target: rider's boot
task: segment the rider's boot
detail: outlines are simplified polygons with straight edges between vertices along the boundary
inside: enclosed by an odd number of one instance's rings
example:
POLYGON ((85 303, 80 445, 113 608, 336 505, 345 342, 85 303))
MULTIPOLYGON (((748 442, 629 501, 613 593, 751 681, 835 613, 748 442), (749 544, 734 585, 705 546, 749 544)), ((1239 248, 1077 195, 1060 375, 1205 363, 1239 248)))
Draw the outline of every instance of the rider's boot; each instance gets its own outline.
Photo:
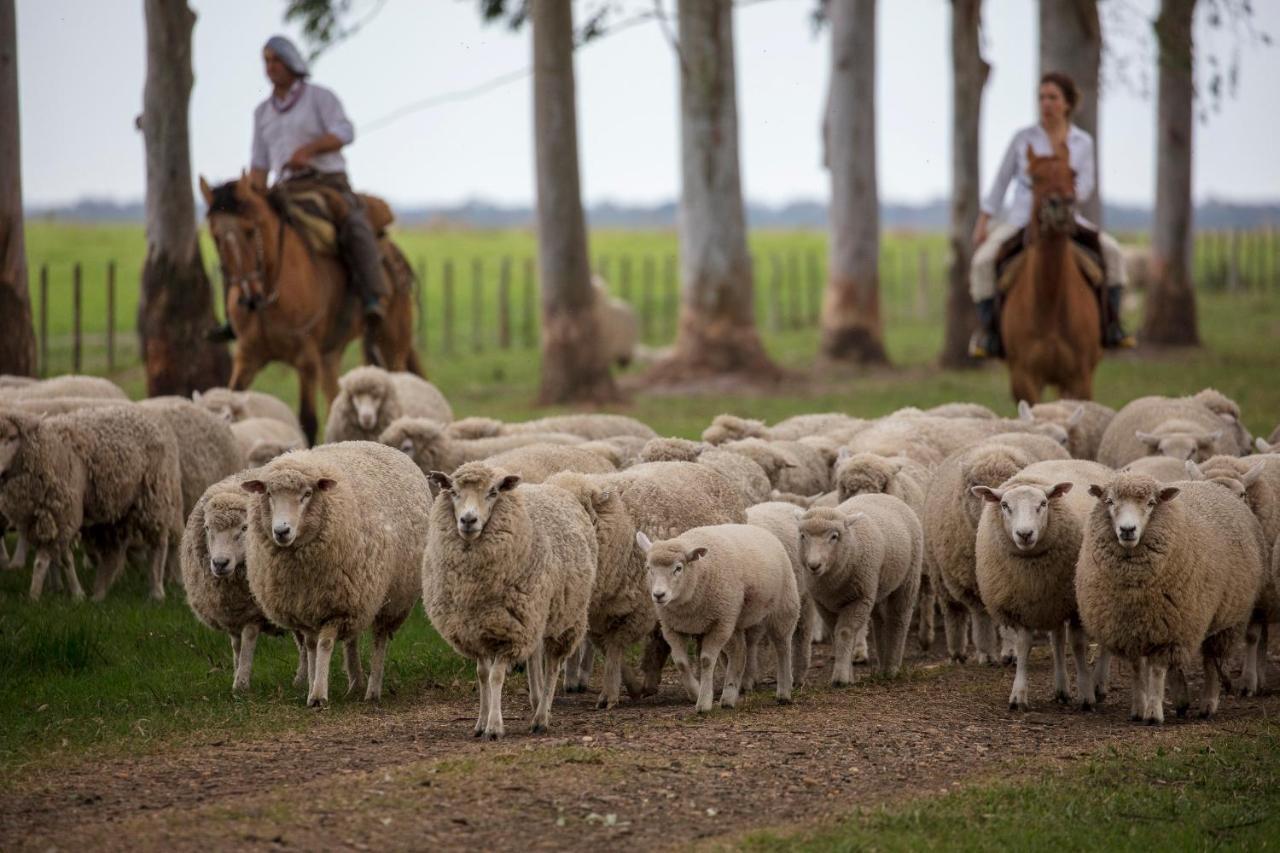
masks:
POLYGON ((1108 310, 1108 322, 1104 331, 1103 343, 1106 348, 1135 348, 1137 343, 1135 337, 1124 330, 1121 321, 1121 306, 1123 294, 1123 286, 1109 286, 1107 290, 1108 310))
POLYGON ((975 305, 979 320, 979 326, 971 338, 969 346, 969 356, 976 358, 998 358, 1003 356, 1000 338, 994 297, 978 301, 975 305))
POLYGON ((236 339, 236 333, 229 322, 209 329, 205 334, 206 340, 215 343, 224 343, 232 341, 236 339))

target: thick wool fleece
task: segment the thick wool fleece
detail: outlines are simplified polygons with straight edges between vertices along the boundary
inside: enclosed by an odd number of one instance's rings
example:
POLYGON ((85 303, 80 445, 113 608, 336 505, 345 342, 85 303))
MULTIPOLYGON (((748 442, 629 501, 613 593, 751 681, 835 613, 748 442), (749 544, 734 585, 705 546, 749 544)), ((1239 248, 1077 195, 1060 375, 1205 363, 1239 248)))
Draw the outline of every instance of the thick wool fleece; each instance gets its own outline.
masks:
POLYGON ((1191 398, 1172 398, 1149 396, 1131 401, 1118 412, 1105 429, 1099 444, 1097 459, 1100 463, 1118 469, 1137 459, 1152 454, 1147 445, 1136 437, 1138 431, 1159 434, 1169 421, 1183 421, 1183 429, 1194 430, 1199 436, 1221 431, 1221 435, 1206 457, 1221 453, 1237 455, 1248 450, 1236 446, 1232 424, 1203 404, 1191 398))
POLYGON ((451 472, 466 462, 482 460, 511 449, 537 443, 570 445, 583 443, 582 437, 561 433, 535 433, 467 439, 453 437, 445 425, 431 419, 407 416, 396 419, 377 438, 382 443, 410 455, 425 474, 435 471, 451 472))
POLYGON ((1188 476, 1186 461, 1164 456, 1144 456, 1125 465, 1120 471, 1144 474, 1164 483, 1171 483, 1186 480, 1188 476))
POLYGON ((1226 435, 1221 443, 1224 448, 1224 453, 1231 453, 1235 455, 1246 455, 1253 452, 1253 438, 1243 424, 1240 407, 1235 401, 1213 388, 1205 388, 1190 397, 1190 399, 1204 406, 1221 418, 1226 426, 1226 435))
POLYGON ((489 465, 501 468, 521 477, 523 482, 531 484, 541 483, 556 473, 569 471, 590 474, 600 474, 614 472, 617 468, 600 454, 576 446, 536 443, 519 447, 491 456, 486 460, 489 465))
POLYGON ((181 479, 184 517, 189 514, 207 488, 245 467, 245 456, 229 424, 205 409, 185 399, 170 400, 143 400, 138 405, 145 410, 155 412, 173 432, 177 441, 181 479))
MULTIPOLYGON (((542 644, 556 660, 569 654, 586 634, 588 609, 595 577, 597 546, 590 520, 580 503, 565 490, 545 485, 521 485, 498 496, 481 536, 470 543, 459 535, 451 501, 442 495, 431 508, 431 538, 422 563, 423 602, 434 627, 458 653, 472 660, 526 661, 542 644)), ((477 461, 463 466, 452 475, 456 484, 492 479, 498 470, 477 461)))
MULTIPOLYGON (((1144 656, 1157 656, 1182 665, 1203 645, 1215 654, 1224 654, 1244 631, 1258 595, 1263 576, 1264 545, 1259 524, 1242 501, 1216 484, 1207 482, 1179 482, 1179 495, 1154 507, 1138 545, 1128 550, 1119 545, 1110 515, 1102 501, 1097 501, 1088 520, 1076 573, 1076 593, 1082 620, 1088 634, 1113 652, 1132 661, 1144 656)), ((1151 478, 1133 474, 1118 474, 1107 489, 1116 499, 1129 496, 1145 499, 1158 493, 1162 485, 1151 478)))
POLYGON ((795 504, 778 501, 769 501, 752 506, 747 509, 747 523, 770 531, 781 542, 791 563, 799 599, 799 617, 792 640, 792 667, 794 682, 799 685, 804 683, 811 659, 813 624, 815 613, 811 594, 808 589, 807 572, 802 563, 799 538, 799 522, 795 504))
POLYGON ((1243 481, 1247 473, 1255 466, 1262 465, 1262 470, 1253 481, 1246 485, 1245 499, 1262 526, 1268 546, 1280 538, 1280 454, 1264 454, 1247 457, 1215 456, 1199 465, 1205 478, 1226 477, 1243 481))
POLYGON ((193 393, 193 401, 202 407, 231 422, 237 422, 253 418, 269 418, 289 425, 301 435, 301 428, 297 416, 284 402, 269 394, 251 390, 235 392, 227 388, 213 388, 206 391, 193 393))
POLYGON ((271 446, 273 450, 270 456, 260 464, 264 464, 285 449, 298 449, 306 447, 306 438, 300 430, 280 420, 264 417, 253 417, 232 423, 230 427, 233 435, 247 464, 252 465, 254 458, 260 455, 262 446, 271 446))
POLYGON ((847 445, 852 452, 869 452, 887 456, 908 455, 927 465, 913 449, 919 446, 930 448, 943 458, 999 434, 1008 433, 1043 434, 1048 426, 1018 420, 979 418, 954 418, 916 415, 912 416, 887 418, 860 433, 847 445))
POLYGON ((587 440, 600 440, 624 436, 631 436, 647 440, 656 437, 654 430, 636 419, 621 415, 597 413, 554 416, 527 421, 506 423, 491 418, 471 417, 450 425, 449 431, 452 436, 464 438, 476 438, 532 432, 537 433, 566 433, 579 436, 587 440))
POLYGON ((998 415, 989 408, 980 404, 956 402, 937 405, 924 411, 925 415, 936 417, 976 419, 999 419, 998 415))
POLYGON ((443 424, 453 420, 452 409, 443 394, 431 383, 414 374, 406 372, 391 373, 377 367, 365 366, 352 369, 339 380, 340 392, 331 405, 325 432, 325 443, 357 440, 378 441, 381 434, 397 418, 407 416, 427 418, 443 424), (368 395, 380 401, 376 420, 371 428, 365 429, 360 425, 352 398, 361 395, 368 395))
POLYGON ((80 375, 64 375, 48 379, 4 388, 0 388, 0 402, 24 399, 46 399, 70 397, 108 399, 123 402, 130 400, 128 395, 118 386, 109 380, 99 377, 80 375))
POLYGON ((336 640, 345 641, 372 627, 377 634, 393 634, 408 616, 421 591, 420 568, 428 533, 428 514, 432 500, 425 477, 404 454, 372 442, 348 442, 285 454, 257 471, 256 478, 267 484, 312 489, 322 477, 336 481, 332 489, 314 491, 293 545, 281 548, 272 538, 271 506, 266 494, 255 496, 246 551, 250 589, 269 619, 284 628, 315 634, 328 625, 337 629, 336 640))
POLYGON ((767 501, 772 491, 772 485, 763 468, 749 456, 715 448, 706 444, 678 438, 659 438, 649 441, 644 447, 640 456, 640 462, 677 461, 698 462, 718 471, 735 486, 748 506, 767 501))
POLYGON ((1068 439, 1067 447, 1073 458, 1091 460, 1096 459, 1102 435, 1116 414, 1116 410, 1092 401, 1064 399, 1041 403, 1031 407, 1032 417, 1038 422, 1056 423, 1067 430, 1068 439), (1073 414, 1083 406, 1083 415, 1075 424, 1068 426, 1073 414))
POLYGON ((839 501, 843 501, 858 494, 888 494, 903 500, 919 517, 923 515, 925 493, 930 479, 929 471, 921 464, 905 456, 884 457, 877 454, 860 453, 848 456, 836 463, 834 482, 839 501))
POLYGON ((976 577, 982 600, 996 621, 1006 626, 1048 631, 1060 628, 1067 621, 1076 621, 1075 572, 1085 523, 1097 500, 1088 494, 1089 485, 1106 483, 1113 475, 1107 467, 1085 460, 1052 460, 1031 464, 999 486, 1002 491, 1023 485, 1037 486, 1047 491, 1057 483, 1072 482, 1074 487, 1064 496, 1049 501, 1044 533, 1033 549, 1021 550, 1011 541, 1003 525, 1000 505, 985 501, 975 540, 976 577))

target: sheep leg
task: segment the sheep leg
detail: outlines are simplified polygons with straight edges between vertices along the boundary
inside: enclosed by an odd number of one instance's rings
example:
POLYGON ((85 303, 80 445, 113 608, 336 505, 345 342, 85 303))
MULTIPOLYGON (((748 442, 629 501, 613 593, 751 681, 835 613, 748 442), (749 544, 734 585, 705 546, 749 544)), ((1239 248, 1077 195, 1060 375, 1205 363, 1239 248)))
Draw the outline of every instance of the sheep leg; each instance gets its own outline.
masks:
POLYGON ((242 629, 239 639, 239 648, 237 656, 237 665, 233 685, 233 692, 244 692, 249 690, 254 656, 260 629, 258 625, 250 623, 242 629))
POLYGON ((1034 635, 1031 630, 1019 626, 1016 637, 1016 663, 1015 676, 1011 693, 1009 699, 1009 710, 1020 710, 1024 711, 1029 709, 1028 690, 1028 664, 1031 650, 1033 645, 1034 635))
POLYGON ((329 680, 331 659, 336 641, 337 627, 330 624, 322 627, 317 636, 314 649, 315 661, 315 668, 307 703, 308 707, 322 707, 328 704, 329 680))
POLYGON ((1091 711, 1097 703, 1093 671, 1088 662, 1088 638, 1080 624, 1069 625, 1068 633, 1076 670, 1077 688, 1082 710, 1091 711))
POLYGON ((24 533, 19 531, 14 551, 8 562, 8 568, 11 570, 18 570, 25 566, 29 548, 29 543, 24 533))
POLYGON ((699 653, 699 673, 698 698, 696 708, 699 714, 712 711, 714 703, 714 672, 721 653, 734 634, 733 625, 717 625, 714 629, 703 636, 699 653))
POLYGON ((4 525, 0 523, 0 567, 7 569, 13 569, 9 564, 10 557, 5 540, 7 532, 4 525))
POLYGON ((70 597, 75 601, 81 601, 85 600, 85 594, 78 578, 73 553, 68 549, 64 554, 62 560, 63 575, 70 597))
POLYGON ((92 601, 99 602, 104 600, 108 591, 123 570, 125 558, 124 548, 114 548, 98 555, 92 601))
POLYGON ((545 661, 544 643, 540 641, 526 662, 526 678, 531 714, 535 714, 541 703, 541 692, 545 679, 544 669, 545 661))
POLYGON ((1145 722, 1149 725, 1155 725, 1164 724, 1163 703, 1166 677, 1169 667, 1168 661, 1157 658, 1147 658, 1147 670, 1148 682, 1144 716, 1145 722))
POLYGON ((316 640, 314 635, 306 634, 303 640, 306 653, 307 679, 307 687, 309 692, 314 683, 316 675, 316 640))
POLYGON ((793 668, 794 664, 789 646, 801 629, 797 626, 794 630, 775 629, 771 632, 774 650, 777 663, 776 690, 776 701, 780 704, 790 704, 792 700, 792 691, 794 683, 793 668))
POLYGON ((659 628, 651 632, 645 648, 642 665, 644 676, 642 694, 633 698, 655 695, 658 691, 660 685, 662 670, 671 651, 669 643, 659 628))
POLYGON ((700 693, 699 682, 693 675, 687 649, 687 638, 663 627, 662 630, 664 642, 670 647, 670 655, 677 668, 678 676, 690 698, 697 703, 700 693))
POLYGON ((803 687, 811 664, 813 640, 817 618, 812 601, 802 600, 799 619, 791 638, 791 646, 793 686, 803 687))
MULTIPOLYGON (((727 655, 727 662, 724 681, 720 701, 720 706, 727 709, 735 707, 739 698, 740 688, 748 662, 750 642, 743 631, 735 631, 724 648, 727 655)), ((759 631, 755 637, 758 643, 759 631)))
POLYGON ((1053 663, 1054 691, 1054 698, 1057 703, 1065 705, 1070 704, 1070 698, 1066 665, 1066 648, 1067 642, 1065 624, 1052 629, 1049 633, 1053 663))
POLYGON ((359 695, 365 691, 365 678, 359 653, 359 639, 357 635, 349 639, 343 644, 344 660, 344 670, 348 686, 346 696, 354 696, 359 695))
POLYGON ((488 669, 489 697, 487 721, 484 733, 488 740, 497 740, 503 737, 505 733, 502 711, 502 698, 504 682, 507 672, 507 661, 500 658, 492 658, 488 669))
POLYGON ((967 659, 968 612, 964 606, 954 602, 944 600, 942 608, 944 631, 949 658, 955 663, 964 663, 967 659))
POLYGON ((1094 686, 1098 704, 1107 697, 1109 688, 1111 653, 1104 647, 1100 645, 1098 656, 1094 665, 1093 672, 1094 686))
POLYGON ((37 601, 41 596, 43 587, 52 557, 46 549, 42 548, 36 551, 29 593, 31 601, 37 601))
POLYGON ((370 666, 364 698, 366 702, 379 702, 382 694, 386 654, 391 634, 375 631, 373 636, 370 666))
POLYGON ((242 640, 240 634, 232 632, 228 634, 233 654, 233 673, 238 669, 242 640))
POLYGON ((918 634, 918 642, 922 652, 927 653, 931 650, 936 631, 935 622, 936 597, 931 582, 926 574, 921 579, 917 600, 918 634))
POLYGON ((163 601, 165 597, 164 581, 168 550, 163 542, 152 549, 149 574, 150 578, 150 598, 155 601, 163 601))
POLYGON ((872 624, 868 621, 859 628, 853 643, 851 663, 856 664, 867 664, 869 660, 868 635, 872 624))
POLYGON ((1015 643, 1016 641, 1016 634, 1010 629, 1002 627, 998 629, 997 634, 1000 646, 1000 661, 1002 665, 1008 665, 1014 663, 1016 655, 1015 643))
POLYGON ((1261 625, 1258 653, 1258 680, 1257 689, 1259 696, 1266 691, 1266 678, 1268 659, 1269 631, 1269 622, 1264 618, 1261 625))
POLYGON ((481 737, 485 733, 489 712, 489 671, 490 665, 488 660, 484 658, 476 658, 476 666, 479 700, 479 712, 473 733, 475 737, 481 737))
MULTIPOLYGON (((1260 621, 1255 619, 1248 624, 1245 637, 1244 660, 1242 675, 1243 684, 1240 690, 1240 696, 1246 697, 1258 694, 1259 654, 1259 648, 1264 625, 1260 621)), ((1262 662, 1265 669, 1265 658, 1262 662)))
POLYGON ((1205 654, 1202 658, 1203 664, 1203 682, 1201 700, 1200 716, 1206 719, 1211 718, 1218 710, 1222 681, 1220 669, 1222 662, 1214 655, 1205 654))
POLYGON ((586 692, 587 682, 589 671, 589 666, 594 657, 594 651, 589 636, 584 636, 580 646, 566 658, 565 669, 564 689, 566 694, 586 692))
POLYGON ((865 634, 864 628, 869 620, 871 605, 870 599, 863 599, 852 603, 841 610, 837 618, 832 640, 833 652, 833 666, 830 684, 835 687, 846 686, 852 682, 852 665, 856 638, 860 633, 865 634))
POLYGON ((994 665, 998 663, 999 644, 998 639, 998 632, 994 621, 986 610, 981 607, 970 608, 972 639, 978 653, 977 660, 979 664, 994 665))
POLYGON ((58 570, 62 561, 62 557, 51 556, 50 560, 49 571, 46 577, 49 592, 54 594, 61 592, 63 587, 62 578, 62 573, 58 570))
POLYGON ((745 632, 745 663, 743 672, 738 682, 741 694, 746 694, 754 689, 759 676, 759 646, 764 633, 763 626, 756 626, 745 632))
POLYGON ((918 587, 914 584, 907 584, 894 591, 881 606, 883 631, 878 626, 876 630, 878 638, 883 633, 883 643, 878 643, 881 674, 890 677, 896 676, 901 668, 913 610, 918 594, 918 587))
POLYGON ((602 689, 596 704, 596 709, 609 709, 615 706, 619 700, 622 683, 622 676, 624 648, 611 638, 603 648, 604 658, 602 677, 602 689))
POLYGON ((298 663, 292 685, 296 688, 305 686, 309 687, 310 678, 307 647, 301 632, 294 631, 292 634, 298 654, 298 663))
POLYGON ((1131 699, 1130 720, 1136 722, 1141 721, 1144 716, 1146 704, 1146 696, 1148 688, 1147 661, 1144 656, 1130 661, 1132 669, 1132 678, 1131 699))
MULTIPOLYGON (((558 679, 564 658, 559 658, 547 650, 542 652, 545 657, 541 682, 539 686, 539 702, 536 708, 530 730, 532 734, 539 734, 546 733, 549 729, 549 721, 550 711, 556 692, 558 679)), ((570 659, 576 658, 577 646, 566 656, 570 659)))
MULTIPOLYGON (((1180 666, 1172 665, 1169 671, 1170 688, 1176 716, 1180 718, 1185 717, 1189 711, 1190 703, 1189 689, 1184 669, 1180 666)), ((1205 677, 1207 691, 1207 683, 1211 677, 1216 678, 1216 674, 1206 670, 1205 677)))

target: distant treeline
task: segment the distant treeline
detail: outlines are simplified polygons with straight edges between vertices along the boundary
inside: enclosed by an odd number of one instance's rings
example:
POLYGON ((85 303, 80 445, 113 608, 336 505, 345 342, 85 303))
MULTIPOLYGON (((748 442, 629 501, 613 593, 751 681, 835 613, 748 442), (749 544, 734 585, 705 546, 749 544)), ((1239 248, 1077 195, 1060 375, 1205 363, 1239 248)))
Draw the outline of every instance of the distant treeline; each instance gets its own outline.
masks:
MULTIPOLYGON (((534 211, 528 206, 503 206, 481 201, 472 201, 455 206, 397 206, 397 220, 404 225, 416 226, 431 225, 488 229, 533 227, 534 211)), ((1237 204, 1211 200, 1195 208, 1195 226, 1200 229, 1214 230, 1235 229, 1247 230, 1280 225, 1280 202, 1237 204)), ((120 203, 106 200, 84 199, 69 205, 29 209, 26 214, 29 219, 85 222, 141 223, 145 218, 142 201, 120 203)), ((647 229, 675 227, 677 205, 673 201, 650 206, 601 203, 590 206, 586 211, 590 225, 598 228, 647 229)), ((748 203, 747 216, 751 228, 825 228, 827 224, 827 205, 811 201, 798 201, 776 206, 748 203)), ((948 202, 941 200, 916 205, 887 203, 881 206, 881 228, 900 230, 943 231, 948 225, 948 202)), ((1126 232, 1148 231, 1151 224, 1151 208, 1108 204, 1104 206, 1104 222, 1110 230, 1126 232)))

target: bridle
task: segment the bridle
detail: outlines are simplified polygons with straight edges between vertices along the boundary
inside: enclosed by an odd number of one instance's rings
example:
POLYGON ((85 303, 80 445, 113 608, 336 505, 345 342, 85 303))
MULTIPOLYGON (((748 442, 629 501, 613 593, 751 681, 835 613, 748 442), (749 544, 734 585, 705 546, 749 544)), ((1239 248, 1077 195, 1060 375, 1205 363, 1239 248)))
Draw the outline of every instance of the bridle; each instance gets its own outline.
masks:
POLYGON ((281 265, 284 231, 283 225, 279 231, 277 245, 277 259, 275 273, 268 282, 266 277, 267 266, 261 226, 255 221, 251 221, 250 237, 254 250, 254 265, 246 270, 240 262, 240 228, 234 225, 225 226, 212 233, 218 248, 224 280, 227 287, 237 289, 240 294, 238 298, 239 304, 251 311, 274 304, 279 298, 277 283, 281 265), (238 272, 234 276, 228 273, 226 255, 232 256, 238 272))
POLYGON ((1075 196, 1073 192, 1067 194, 1052 192, 1043 195, 1037 210, 1037 220, 1040 234, 1047 236, 1072 233, 1075 225, 1075 196))

